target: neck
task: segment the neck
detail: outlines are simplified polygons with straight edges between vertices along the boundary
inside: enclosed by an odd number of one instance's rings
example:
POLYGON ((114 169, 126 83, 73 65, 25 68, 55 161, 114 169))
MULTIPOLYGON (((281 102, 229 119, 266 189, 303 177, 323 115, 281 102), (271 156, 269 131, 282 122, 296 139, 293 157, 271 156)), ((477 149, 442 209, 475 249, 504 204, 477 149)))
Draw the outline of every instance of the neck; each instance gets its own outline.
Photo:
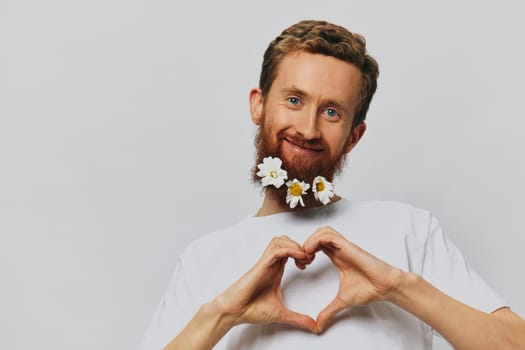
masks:
MULTIPOLYGON (((255 215, 257 217, 265 216, 275 214, 286 212, 295 211, 299 211, 314 207, 324 206, 322 203, 317 202, 313 205, 306 208, 298 207, 291 209, 286 203, 284 199, 280 197, 278 193, 271 191, 266 191, 264 199, 262 205, 255 215)), ((335 203, 342 198, 336 194, 332 199, 331 203, 335 203)))

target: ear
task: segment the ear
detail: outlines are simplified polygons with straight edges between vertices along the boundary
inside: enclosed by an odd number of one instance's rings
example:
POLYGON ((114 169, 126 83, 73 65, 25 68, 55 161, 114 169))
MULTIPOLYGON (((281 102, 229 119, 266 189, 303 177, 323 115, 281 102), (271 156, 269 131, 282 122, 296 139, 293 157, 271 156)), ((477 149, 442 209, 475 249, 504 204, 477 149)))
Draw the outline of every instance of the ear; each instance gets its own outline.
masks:
POLYGON ((263 96, 261 88, 253 88, 250 92, 249 98, 251 117, 253 122, 257 125, 261 125, 262 121, 263 113, 263 96))
POLYGON ((367 127, 365 122, 361 122, 361 123, 354 127, 349 136, 344 148, 344 153, 349 153, 357 144, 365 133, 367 127))

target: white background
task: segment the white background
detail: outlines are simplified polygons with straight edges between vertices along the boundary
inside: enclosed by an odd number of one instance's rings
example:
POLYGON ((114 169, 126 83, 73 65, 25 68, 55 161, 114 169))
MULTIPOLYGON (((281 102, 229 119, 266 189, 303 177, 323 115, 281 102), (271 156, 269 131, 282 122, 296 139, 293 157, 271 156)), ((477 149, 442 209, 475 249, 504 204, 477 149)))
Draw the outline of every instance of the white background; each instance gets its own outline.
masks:
POLYGON ((370 51, 381 64, 379 87, 368 116, 368 131, 360 145, 351 153, 345 176, 336 183, 339 194, 351 199, 398 199, 432 211, 475 268, 507 299, 517 313, 525 316, 525 285, 523 275, 525 164, 523 150, 525 61, 523 11, 521 2, 439 1, 345 1, 183 2, 160 0, 29 1, 0 0, 0 349, 133 349, 142 335, 168 281, 174 262, 185 245, 199 235, 231 224, 257 211, 261 197, 248 180, 252 164, 254 128, 248 115, 248 90, 257 83, 264 48, 282 29, 304 18, 327 19, 366 36, 370 51))

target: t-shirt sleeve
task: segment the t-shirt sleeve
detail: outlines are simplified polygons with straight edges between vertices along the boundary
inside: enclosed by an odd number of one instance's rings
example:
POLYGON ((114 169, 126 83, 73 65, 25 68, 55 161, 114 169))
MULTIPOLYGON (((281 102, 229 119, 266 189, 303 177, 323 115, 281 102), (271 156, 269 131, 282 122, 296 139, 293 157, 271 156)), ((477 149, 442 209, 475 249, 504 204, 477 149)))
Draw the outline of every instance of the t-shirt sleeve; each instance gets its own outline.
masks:
POLYGON ((458 300, 463 303, 482 311, 489 313, 508 305, 499 294, 484 281, 468 264, 460 251, 449 238, 444 235, 437 219, 431 217, 421 272, 423 278, 448 295, 458 300))
POLYGON ((139 346, 139 350, 161 350, 183 329, 193 316, 191 295, 189 289, 184 270, 182 261, 180 258, 177 262, 168 286, 163 296, 154 313, 153 317, 145 334, 139 346))

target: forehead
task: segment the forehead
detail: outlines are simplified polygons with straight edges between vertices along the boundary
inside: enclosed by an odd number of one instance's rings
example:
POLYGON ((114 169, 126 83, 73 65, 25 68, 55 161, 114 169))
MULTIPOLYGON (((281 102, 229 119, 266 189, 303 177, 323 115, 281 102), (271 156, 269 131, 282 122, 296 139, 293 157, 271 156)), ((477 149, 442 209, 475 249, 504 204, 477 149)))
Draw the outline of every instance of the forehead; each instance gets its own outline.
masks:
POLYGON ((278 93, 293 86, 306 92, 309 96, 313 98, 335 100, 341 103, 354 106, 358 104, 360 95, 361 83, 361 73, 357 67, 350 63, 330 56, 301 51, 287 54, 281 61, 277 69, 277 73, 270 92, 278 93))

